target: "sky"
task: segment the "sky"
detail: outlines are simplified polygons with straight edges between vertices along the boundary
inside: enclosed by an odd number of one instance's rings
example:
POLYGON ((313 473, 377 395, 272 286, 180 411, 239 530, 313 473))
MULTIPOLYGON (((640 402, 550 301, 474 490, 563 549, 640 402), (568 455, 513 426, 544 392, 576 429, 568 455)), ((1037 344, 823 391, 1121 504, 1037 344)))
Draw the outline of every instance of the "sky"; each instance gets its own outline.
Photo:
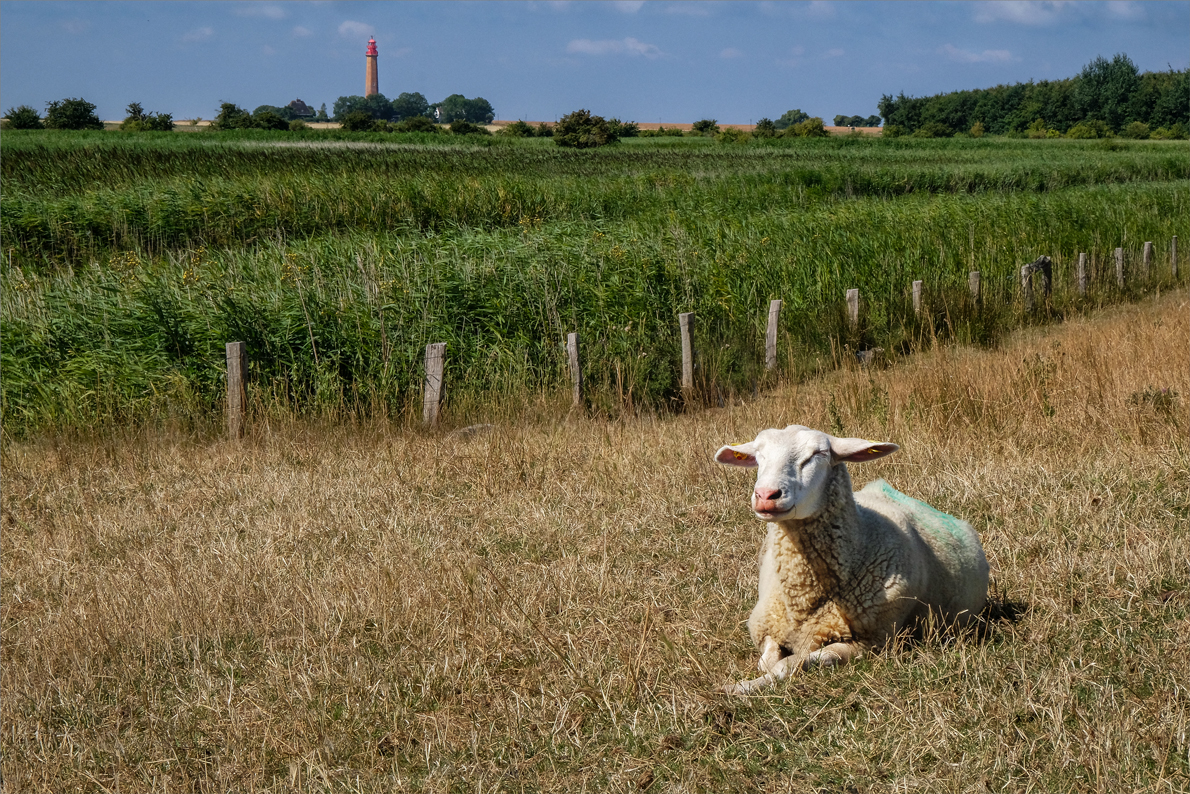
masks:
POLYGON ((875 115, 882 94, 925 95, 1025 81, 1073 77, 1094 57, 1127 53, 1143 72, 1190 67, 1190 0, 1147 2, 886 2, 672 2, 668 0, 617 2, 207 2, 0 0, 0 109, 26 104, 42 111, 48 101, 79 96, 93 103, 104 120, 120 120, 128 103, 138 101, 149 111, 172 113, 175 119, 212 118, 224 100, 248 109, 302 99, 315 108, 342 95, 364 94, 366 40, 377 40, 380 91, 391 99, 403 92, 420 92, 432 103, 456 93, 491 101, 498 119, 552 120, 579 108, 628 121, 686 123, 709 117, 724 123, 749 123, 796 108, 831 121, 835 115, 875 115))

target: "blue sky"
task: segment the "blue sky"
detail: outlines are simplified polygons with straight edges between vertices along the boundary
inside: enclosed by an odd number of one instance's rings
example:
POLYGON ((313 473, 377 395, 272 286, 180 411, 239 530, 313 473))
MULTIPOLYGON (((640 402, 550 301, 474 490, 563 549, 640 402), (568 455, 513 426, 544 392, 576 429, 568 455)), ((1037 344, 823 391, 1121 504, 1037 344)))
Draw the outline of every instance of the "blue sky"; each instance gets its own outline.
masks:
POLYGON ((285 104, 298 96, 315 107, 345 94, 363 94, 366 41, 371 34, 378 40, 380 91, 391 98, 404 91, 421 91, 432 103, 454 93, 489 99, 502 119, 552 120, 579 107, 625 120, 687 122, 707 117, 743 124, 797 107, 830 121, 835 114, 874 114, 882 93, 920 95, 1022 81, 1071 77, 1095 56, 1125 52, 1144 70, 1186 69, 1190 62, 1190 2, 669 2, 271 2, 72 2, 1 0, 0 5, 0 109, 28 103, 41 111, 48 100, 80 96, 94 102, 102 119, 120 119, 129 101, 182 118, 215 116, 220 101, 232 101, 250 110, 261 104, 285 104))

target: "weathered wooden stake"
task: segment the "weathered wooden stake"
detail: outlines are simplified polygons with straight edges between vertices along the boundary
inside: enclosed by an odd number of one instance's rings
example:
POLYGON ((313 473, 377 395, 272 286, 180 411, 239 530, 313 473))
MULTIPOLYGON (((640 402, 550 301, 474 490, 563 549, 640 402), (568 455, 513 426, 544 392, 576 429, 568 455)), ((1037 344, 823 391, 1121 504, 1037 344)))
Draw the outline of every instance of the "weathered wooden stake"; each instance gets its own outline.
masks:
POLYGON ((582 379, 579 356, 579 333, 568 333, 567 346, 569 366, 573 389, 573 405, 577 407, 583 405, 582 388, 582 379))
POLYGON ((779 316, 784 301, 777 299, 770 301, 766 333, 766 348, 765 361, 766 370, 771 371, 777 367, 777 339, 779 316))
POLYGON ((423 421, 425 425, 436 426, 438 421, 440 403, 442 392, 446 343, 431 343, 426 346, 425 355, 425 377, 423 407, 423 421))
POLYGON ((969 289, 973 302, 978 305, 981 300, 981 276, 980 271, 971 271, 969 274, 969 289))
POLYGON ((858 326, 859 322, 859 289, 847 289, 846 296, 849 324, 854 328, 858 326))
POLYGON ((681 387, 684 392, 691 392, 694 387, 694 349, 692 335, 694 316, 693 312, 679 313, 682 350, 682 364, 681 387))
POLYGON ((1143 246, 1142 262, 1143 276, 1146 283, 1150 280, 1151 272, 1153 245, 1152 241, 1146 241, 1143 246))
POLYGON ((1077 268, 1077 287, 1079 295, 1085 297, 1087 293, 1087 273, 1086 269, 1087 253, 1080 253, 1077 268))
POLYGON ((1032 265, 1026 265, 1021 267, 1020 271, 1021 281, 1021 288, 1025 311, 1031 313, 1034 308, 1034 304, 1032 286, 1032 265))
POLYGON ((922 302, 923 280, 916 280, 912 282, 912 299, 915 315, 920 315, 922 310, 922 302))
POLYGON ((244 379, 247 363, 245 342, 231 342, 226 344, 227 380, 227 414, 228 436, 233 439, 241 439, 244 435, 244 418, 246 411, 246 389, 244 379))
POLYGON ((1116 280, 1118 288, 1122 290, 1125 288, 1124 252, 1122 247, 1118 247, 1115 251, 1116 280))

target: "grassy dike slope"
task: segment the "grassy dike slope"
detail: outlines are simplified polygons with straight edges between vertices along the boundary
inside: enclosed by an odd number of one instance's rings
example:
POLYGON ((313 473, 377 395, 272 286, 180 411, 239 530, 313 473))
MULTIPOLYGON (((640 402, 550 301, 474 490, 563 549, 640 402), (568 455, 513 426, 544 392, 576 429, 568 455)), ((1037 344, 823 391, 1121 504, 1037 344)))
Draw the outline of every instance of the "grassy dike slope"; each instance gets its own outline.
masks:
POLYGON ((69 443, 50 437, 4 444, 1 599, 5 658, 0 677, 4 778, 11 790, 629 790, 953 790, 1176 791, 1190 789, 1190 662, 1184 633, 1190 610, 1190 455, 1186 444, 1190 300, 1181 290, 1051 327, 1015 332, 995 351, 945 346, 881 371, 846 370, 711 411, 615 421, 497 418, 494 432, 468 438, 412 432, 395 425, 276 424, 238 445, 146 430, 69 443), (986 636, 907 643, 843 669, 805 675, 749 700, 715 695, 715 685, 750 674, 755 658, 743 624, 754 597, 762 526, 746 510, 750 475, 711 464, 714 448, 793 421, 903 445, 897 456, 853 471, 858 485, 876 476, 971 521, 983 538, 995 577, 986 636))

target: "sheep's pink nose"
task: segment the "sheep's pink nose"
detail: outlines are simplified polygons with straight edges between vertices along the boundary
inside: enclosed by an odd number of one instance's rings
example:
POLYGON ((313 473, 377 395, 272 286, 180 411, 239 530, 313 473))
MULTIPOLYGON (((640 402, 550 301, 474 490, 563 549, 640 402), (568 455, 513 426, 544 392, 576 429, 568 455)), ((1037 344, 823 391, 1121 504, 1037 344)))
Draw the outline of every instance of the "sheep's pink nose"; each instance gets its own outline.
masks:
POLYGON ((754 509, 758 511, 767 512, 772 512, 777 510, 777 505, 776 500, 780 498, 782 494, 779 489, 767 488, 758 486, 754 491, 754 509))

